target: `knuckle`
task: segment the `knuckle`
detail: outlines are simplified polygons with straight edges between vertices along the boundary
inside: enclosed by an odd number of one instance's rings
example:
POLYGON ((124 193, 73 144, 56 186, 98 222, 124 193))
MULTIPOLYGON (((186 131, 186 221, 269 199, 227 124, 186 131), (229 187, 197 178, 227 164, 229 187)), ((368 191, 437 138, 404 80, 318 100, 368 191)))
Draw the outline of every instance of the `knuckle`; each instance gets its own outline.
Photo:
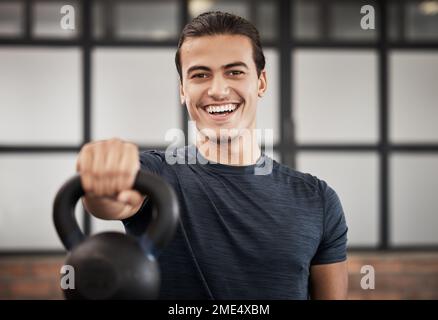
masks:
POLYGON ((120 139, 116 138, 112 138, 106 141, 107 145, 112 146, 116 146, 121 145, 122 141, 120 139))
POLYGON ((125 143, 124 144, 125 151, 126 150, 130 152, 138 152, 138 146, 135 144, 130 142, 127 142, 125 143))
POLYGON ((122 140, 116 137, 113 137, 108 140, 109 141, 116 143, 120 143, 122 140))
POLYGON ((92 147, 90 143, 88 143, 84 145, 83 146, 81 149, 80 153, 85 153, 90 152, 90 151, 92 147))
POLYGON ((99 152, 103 152, 101 153, 105 154, 108 148, 108 143, 105 141, 96 145, 96 151, 99 152))

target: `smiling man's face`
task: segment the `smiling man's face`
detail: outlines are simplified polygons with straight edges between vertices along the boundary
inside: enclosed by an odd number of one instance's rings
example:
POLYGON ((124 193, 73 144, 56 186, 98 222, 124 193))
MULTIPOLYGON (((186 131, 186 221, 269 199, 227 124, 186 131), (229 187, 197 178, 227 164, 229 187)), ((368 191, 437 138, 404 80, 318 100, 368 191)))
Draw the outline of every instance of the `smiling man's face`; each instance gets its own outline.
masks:
POLYGON ((256 109, 258 97, 262 96, 266 89, 266 75, 263 69, 259 78, 253 56, 253 51, 250 38, 242 35, 214 35, 189 38, 186 39, 181 47, 181 55, 182 83, 180 87, 181 102, 186 104, 191 119, 196 122, 197 130, 212 129, 219 138, 221 129, 238 129, 227 133, 228 139, 234 139, 241 129, 254 129, 256 122, 256 109))

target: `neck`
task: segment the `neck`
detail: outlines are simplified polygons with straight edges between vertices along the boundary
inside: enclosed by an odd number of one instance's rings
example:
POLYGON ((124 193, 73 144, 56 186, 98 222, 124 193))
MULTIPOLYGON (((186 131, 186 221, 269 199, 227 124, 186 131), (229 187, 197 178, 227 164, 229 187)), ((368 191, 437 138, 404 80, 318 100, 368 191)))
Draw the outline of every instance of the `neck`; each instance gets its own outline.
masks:
POLYGON ((218 143, 216 140, 211 140, 207 137, 204 136, 203 139, 199 139, 196 143, 198 149, 204 158, 212 162, 228 165, 243 166, 255 164, 261 155, 261 150, 257 142, 257 138, 254 130, 246 130, 246 134, 238 136, 230 140, 226 139, 218 143))

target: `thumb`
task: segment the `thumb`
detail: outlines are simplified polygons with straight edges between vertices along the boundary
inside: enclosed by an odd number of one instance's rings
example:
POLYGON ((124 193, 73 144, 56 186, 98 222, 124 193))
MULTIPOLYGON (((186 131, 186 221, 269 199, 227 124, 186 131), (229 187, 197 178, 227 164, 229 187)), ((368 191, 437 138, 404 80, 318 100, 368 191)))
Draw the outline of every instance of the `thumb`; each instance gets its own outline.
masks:
POLYGON ((138 191, 132 190, 125 190, 120 192, 117 196, 117 201, 124 203, 133 207, 135 207, 140 206, 144 199, 144 195, 143 197, 138 191))

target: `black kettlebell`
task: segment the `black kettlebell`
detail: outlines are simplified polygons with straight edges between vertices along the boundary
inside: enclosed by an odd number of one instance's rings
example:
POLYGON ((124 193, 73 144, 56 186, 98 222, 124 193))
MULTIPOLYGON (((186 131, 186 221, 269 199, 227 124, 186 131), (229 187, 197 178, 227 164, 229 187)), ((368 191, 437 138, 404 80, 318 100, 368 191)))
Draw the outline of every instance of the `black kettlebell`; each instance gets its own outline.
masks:
POLYGON ((179 209, 176 195, 171 187, 160 177, 143 171, 138 171, 133 188, 143 194, 147 194, 149 199, 154 205, 152 218, 141 239, 125 234, 117 232, 104 232, 86 238, 80 229, 74 214, 76 203, 84 195, 79 176, 75 176, 67 181, 57 193, 54 203, 53 217, 56 230, 64 246, 69 252, 65 264, 73 267, 74 273, 74 289, 63 289, 65 298, 70 299, 156 299, 159 293, 160 283, 160 274, 156 256, 159 250, 163 249, 173 236, 179 219, 179 209))

